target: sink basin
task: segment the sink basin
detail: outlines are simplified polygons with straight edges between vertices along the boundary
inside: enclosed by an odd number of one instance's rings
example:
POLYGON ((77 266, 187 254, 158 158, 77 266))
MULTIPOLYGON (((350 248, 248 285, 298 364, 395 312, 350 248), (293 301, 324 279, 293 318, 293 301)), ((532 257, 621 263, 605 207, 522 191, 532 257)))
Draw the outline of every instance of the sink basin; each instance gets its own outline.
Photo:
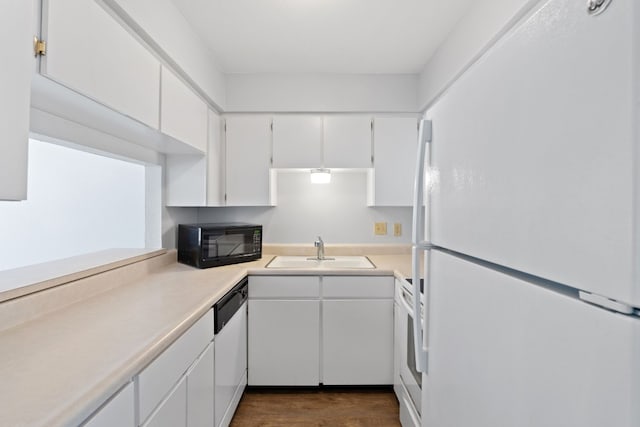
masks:
POLYGON ((324 269, 371 269, 376 268, 366 256, 340 256, 328 257, 323 260, 319 260, 313 257, 301 256, 277 256, 265 267, 270 268, 293 268, 324 269))

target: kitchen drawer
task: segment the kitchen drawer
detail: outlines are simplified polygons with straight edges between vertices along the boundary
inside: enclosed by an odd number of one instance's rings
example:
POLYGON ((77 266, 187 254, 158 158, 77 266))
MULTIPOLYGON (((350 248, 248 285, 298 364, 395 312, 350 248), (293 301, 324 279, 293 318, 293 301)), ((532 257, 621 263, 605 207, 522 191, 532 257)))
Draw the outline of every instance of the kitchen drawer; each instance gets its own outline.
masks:
POLYGON ((115 426, 130 427, 134 427, 135 423, 134 394, 134 388, 133 383, 129 382, 122 390, 110 398, 110 400, 83 424, 83 427, 110 427, 115 426))
POLYGON ((158 404, 212 340, 214 336, 214 326, 213 311, 211 309, 138 375, 137 379, 139 387, 139 409, 140 421, 144 421, 158 404))
POLYGON ((394 294, 394 278, 391 276, 323 276, 322 292, 323 298, 393 298, 394 294))
POLYGON ((320 280, 318 276, 249 276, 249 298, 283 298, 287 299, 292 298, 319 298, 320 294, 320 280))

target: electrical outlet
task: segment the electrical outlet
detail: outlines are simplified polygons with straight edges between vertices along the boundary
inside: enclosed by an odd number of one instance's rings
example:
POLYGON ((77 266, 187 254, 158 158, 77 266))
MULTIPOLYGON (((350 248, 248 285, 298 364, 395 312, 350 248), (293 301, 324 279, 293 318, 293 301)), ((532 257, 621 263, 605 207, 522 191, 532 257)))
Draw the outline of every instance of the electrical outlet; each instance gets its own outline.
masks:
POLYGON ((375 235, 386 235, 387 233, 387 223, 385 222, 376 222, 374 226, 374 231, 375 235))
POLYGON ((402 224, 400 223, 394 223, 394 236, 396 236, 397 237, 402 235, 402 224))

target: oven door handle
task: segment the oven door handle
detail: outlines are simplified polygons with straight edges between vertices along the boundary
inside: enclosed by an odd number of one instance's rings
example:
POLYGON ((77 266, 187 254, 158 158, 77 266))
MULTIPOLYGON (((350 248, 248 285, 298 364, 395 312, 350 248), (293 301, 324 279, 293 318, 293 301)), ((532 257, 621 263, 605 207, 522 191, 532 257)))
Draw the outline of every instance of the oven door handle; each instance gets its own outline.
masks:
POLYGON ((410 316, 413 318, 414 311, 410 304, 412 300, 411 294, 410 296, 407 291, 400 286, 399 285, 397 295, 397 299, 410 316))

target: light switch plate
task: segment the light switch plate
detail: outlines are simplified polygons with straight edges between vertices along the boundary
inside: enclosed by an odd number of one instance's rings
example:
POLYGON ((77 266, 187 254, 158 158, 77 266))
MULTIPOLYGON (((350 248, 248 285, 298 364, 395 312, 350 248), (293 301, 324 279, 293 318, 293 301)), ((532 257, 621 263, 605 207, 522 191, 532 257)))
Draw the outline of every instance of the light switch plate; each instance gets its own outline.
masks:
POLYGON ((376 222, 374 226, 374 231, 375 235, 386 235, 387 233, 387 223, 385 222, 376 222))

